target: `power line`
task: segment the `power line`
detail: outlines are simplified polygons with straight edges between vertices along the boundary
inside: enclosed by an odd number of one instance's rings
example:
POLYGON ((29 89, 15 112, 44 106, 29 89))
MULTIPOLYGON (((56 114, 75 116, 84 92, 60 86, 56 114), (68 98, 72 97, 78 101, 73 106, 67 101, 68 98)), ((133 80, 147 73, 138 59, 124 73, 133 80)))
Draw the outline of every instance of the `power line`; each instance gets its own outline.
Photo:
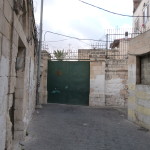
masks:
POLYGON ((89 46, 91 46, 91 45, 87 43, 80 40, 78 41, 81 42, 89 46))
POLYGON ((122 16, 127 17, 150 17, 150 16, 135 16, 123 14, 118 13, 110 11, 100 7, 94 5, 83 1, 82 0, 78 0, 83 3, 91 6, 102 10, 109 13, 122 16))
MULTIPOLYGON (((70 39, 62 39, 64 40, 52 41, 43 41, 44 43, 47 42, 47 43, 58 42, 69 40, 70 39)), ((78 41, 81 42, 89 46, 91 45, 87 43, 80 40, 78 41)))
POLYGON ((59 42, 68 40, 70 39, 61 39, 63 40, 51 41, 42 41, 45 42, 59 42))
POLYGON ((47 32, 58 35, 70 38, 75 39, 81 41, 98 41, 105 42, 107 41, 93 39, 79 39, 81 38, 71 36, 58 33, 50 31, 47 31, 47 32))

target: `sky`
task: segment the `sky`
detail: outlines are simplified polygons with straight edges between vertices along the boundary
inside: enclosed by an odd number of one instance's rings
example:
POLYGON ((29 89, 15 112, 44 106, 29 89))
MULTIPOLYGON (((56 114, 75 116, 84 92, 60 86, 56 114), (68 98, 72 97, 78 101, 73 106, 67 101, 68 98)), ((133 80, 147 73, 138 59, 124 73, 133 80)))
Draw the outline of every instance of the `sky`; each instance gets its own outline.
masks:
MULTIPOLYGON (((43 40, 49 50, 49 51, 54 50, 63 50, 61 49, 67 50, 69 49, 74 50, 87 48, 91 48, 91 45, 96 44, 95 41, 81 41, 58 35, 53 34, 45 31, 51 31, 57 33, 75 37, 82 39, 87 39, 106 40, 106 31, 109 29, 116 29, 125 28, 127 29, 132 27, 132 18, 128 17, 124 17, 105 12, 101 10, 85 4, 78 0, 44 0, 43 24, 43 40), (45 41, 44 39, 45 36, 45 41)), ((121 0, 83 0, 83 1, 108 10, 119 13, 124 14, 132 15, 133 9, 133 0, 127 0, 123 1, 121 0)), ((35 19, 37 26, 39 26, 40 18, 40 0, 34 0, 34 5, 35 19)))

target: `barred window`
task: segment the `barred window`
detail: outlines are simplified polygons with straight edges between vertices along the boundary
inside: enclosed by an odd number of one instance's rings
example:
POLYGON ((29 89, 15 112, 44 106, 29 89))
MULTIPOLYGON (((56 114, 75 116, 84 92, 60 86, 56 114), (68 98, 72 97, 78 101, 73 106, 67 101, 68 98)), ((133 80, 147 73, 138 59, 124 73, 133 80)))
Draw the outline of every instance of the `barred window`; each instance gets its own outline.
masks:
POLYGON ((150 53, 142 56, 137 57, 136 60, 137 64, 136 65, 136 80, 137 84, 150 85, 150 53))

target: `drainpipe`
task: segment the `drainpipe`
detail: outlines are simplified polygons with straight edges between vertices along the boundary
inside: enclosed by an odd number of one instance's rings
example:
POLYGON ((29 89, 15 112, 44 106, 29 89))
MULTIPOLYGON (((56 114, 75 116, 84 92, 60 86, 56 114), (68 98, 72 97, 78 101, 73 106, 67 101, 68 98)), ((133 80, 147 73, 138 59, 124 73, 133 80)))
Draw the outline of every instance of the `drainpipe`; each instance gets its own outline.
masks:
POLYGON ((38 52, 38 60, 37 75, 37 89, 36 93, 37 97, 36 98, 36 102, 37 108, 41 108, 40 101, 39 103, 40 91, 40 76, 41 72, 40 68, 41 62, 41 55, 42 41, 43 26, 43 6, 44 0, 41 0, 41 6, 40 21, 40 26, 39 37, 38 52))

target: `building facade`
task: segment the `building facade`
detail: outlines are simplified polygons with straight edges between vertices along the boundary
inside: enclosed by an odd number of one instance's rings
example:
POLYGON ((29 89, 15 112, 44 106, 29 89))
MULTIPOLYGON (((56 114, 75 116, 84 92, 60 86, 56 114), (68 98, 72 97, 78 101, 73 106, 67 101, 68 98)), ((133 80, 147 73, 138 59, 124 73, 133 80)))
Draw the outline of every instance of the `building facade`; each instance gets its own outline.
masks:
POLYGON ((150 0, 136 0, 132 1, 134 2, 134 8, 133 13, 134 11, 134 16, 137 16, 133 18, 133 23, 134 33, 138 33, 138 34, 142 33, 150 28, 150 16, 149 18, 150 14, 150 0))
MULTIPOLYGON (((150 129, 150 45, 149 41, 150 37, 150 30, 148 30, 143 33, 130 40, 129 45, 129 52, 128 71, 128 85, 129 89, 128 108, 128 119, 142 126, 150 129)), ((138 12, 143 12, 143 6, 148 7, 149 7, 149 1, 145 0, 143 0, 138 6, 136 10, 134 15, 137 15, 138 12)), ((147 19, 147 26, 149 25, 149 21, 147 19)), ((141 17, 138 19, 142 19, 141 17)), ((134 25, 135 27, 135 22, 134 25)))
POLYGON ((35 107, 36 87, 36 76, 37 72, 36 56, 37 51, 36 50, 37 44, 36 31, 34 19, 33 8, 33 4, 32 0, 1 0, 0 3, 0 86, 0 134, 1 132, 0 139, 0 150, 7 150, 18 149, 15 147, 17 143, 25 137, 28 124, 30 120, 35 107))

